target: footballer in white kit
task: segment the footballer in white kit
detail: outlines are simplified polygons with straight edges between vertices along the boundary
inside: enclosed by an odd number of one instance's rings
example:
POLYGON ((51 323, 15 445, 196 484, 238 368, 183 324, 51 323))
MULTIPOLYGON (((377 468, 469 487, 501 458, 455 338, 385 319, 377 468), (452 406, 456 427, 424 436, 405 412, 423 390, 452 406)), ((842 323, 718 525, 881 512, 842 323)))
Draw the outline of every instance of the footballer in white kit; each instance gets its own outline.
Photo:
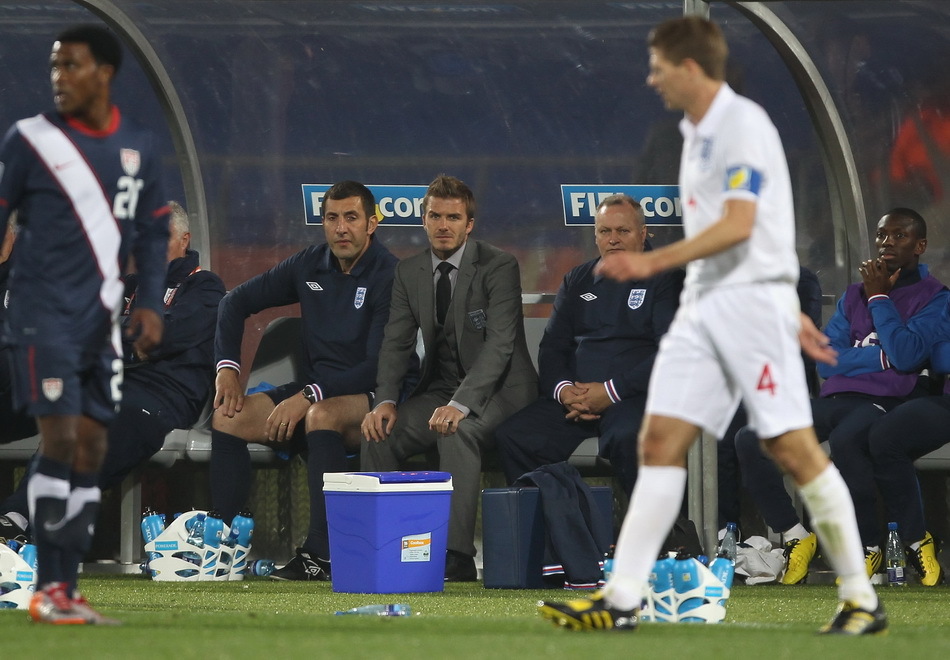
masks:
POLYGON ((762 437, 773 437, 792 429, 808 427, 812 422, 807 387, 801 365, 799 332, 800 312, 796 288, 799 266, 796 253, 792 194, 785 157, 777 131, 762 108, 723 84, 705 116, 697 125, 684 118, 679 126, 684 136, 679 190, 684 204, 684 232, 688 239, 718 220, 727 199, 756 201, 755 223, 750 239, 722 252, 689 263, 681 306, 661 346, 651 379, 647 412, 683 419, 720 437, 725 431, 741 398, 745 401, 751 424, 762 437))
POLYGON ((819 633, 847 635, 877 634, 887 630, 887 617, 867 576, 852 500, 847 485, 820 447, 814 431, 799 347, 816 360, 834 364, 835 354, 825 337, 800 312, 795 287, 799 270, 795 249, 793 205, 787 165, 777 131, 761 107, 737 95, 724 81, 728 47, 719 27, 700 16, 687 16, 662 23, 649 34, 650 72, 647 80, 670 109, 684 111, 680 187, 684 208, 685 238, 647 253, 608 254, 597 267, 600 274, 621 281, 645 277, 686 264, 687 274, 681 305, 659 348, 650 383, 645 418, 638 440, 641 465, 615 551, 612 573, 603 590, 585 599, 539 602, 539 613, 559 626, 575 630, 635 630, 641 604, 650 584, 650 575, 665 538, 680 511, 687 480, 687 453, 702 427, 721 437, 740 399, 744 400, 752 427, 777 465, 791 476, 810 515, 823 554, 838 576, 838 610, 819 633))

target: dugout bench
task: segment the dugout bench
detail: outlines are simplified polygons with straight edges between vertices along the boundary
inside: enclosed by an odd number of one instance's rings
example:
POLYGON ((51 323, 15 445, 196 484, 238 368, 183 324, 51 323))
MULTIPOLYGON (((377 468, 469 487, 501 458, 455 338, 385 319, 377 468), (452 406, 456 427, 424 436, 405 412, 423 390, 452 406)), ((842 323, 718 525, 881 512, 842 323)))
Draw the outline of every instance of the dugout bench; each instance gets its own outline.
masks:
MULTIPOLYGON (((715 548, 718 528, 717 465, 716 439, 704 433, 701 441, 694 444, 688 459, 688 475, 687 494, 688 516, 696 525, 705 548, 715 548)), ((270 322, 264 332, 252 363, 248 381, 249 388, 265 382, 277 385, 298 379, 295 366, 300 361, 300 317, 281 317, 270 322)), ((211 404, 210 399, 198 422, 190 429, 175 429, 168 434, 161 450, 151 457, 150 464, 170 468, 181 460, 207 464, 211 455, 211 404)), ((121 572, 137 572, 142 553, 139 526, 142 511, 140 474, 136 470, 125 479, 120 488, 120 534, 119 565, 121 572)), ((585 477, 611 477, 612 471, 609 462, 599 456, 597 437, 585 439, 569 460, 585 477)), ((0 446, 0 463, 26 464, 37 449, 39 436, 29 438, 0 446)), ((249 446, 252 464, 255 468, 276 467, 288 464, 267 446, 251 442, 249 446)), ((950 471, 950 443, 918 460, 916 464, 919 470, 950 471)), ((538 348, 547 318, 525 317, 526 339, 536 367, 538 348)), ((523 294, 524 305, 545 304, 553 301, 552 294, 523 294)), ((491 471, 489 458, 486 468, 491 471)))

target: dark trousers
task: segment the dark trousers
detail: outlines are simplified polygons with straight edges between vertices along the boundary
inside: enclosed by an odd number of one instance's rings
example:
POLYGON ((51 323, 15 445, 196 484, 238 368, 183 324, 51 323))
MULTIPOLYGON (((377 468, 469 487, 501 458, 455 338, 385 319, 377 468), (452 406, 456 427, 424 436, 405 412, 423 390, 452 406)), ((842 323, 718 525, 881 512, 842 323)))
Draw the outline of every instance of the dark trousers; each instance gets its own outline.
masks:
POLYGON ((645 394, 610 405, 598 421, 574 422, 565 419, 565 409, 561 404, 549 398, 539 399, 510 417, 495 430, 495 439, 507 481, 510 485, 522 475, 544 465, 566 461, 584 440, 593 436, 599 436, 599 454, 608 459, 629 497, 638 472, 637 440, 644 413, 645 394))
POLYGON ((34 418, 23 411, 14 410, 10 363, 8 357, 10 350, 5 348, 0 351, 0 445, 36 435, 38 431, 34 418))
POLYGON ((483 450, 491 448, 494 430, 500 422, 525 405, 522 389, 504 388, 493 396, 484 407, 480 416, 472 414, 461 421, 455 433, 444 437, 428 429, 428 421, 436 407, 446 404, 454 391, 455 384, 437 383, 426 392, 414 395, 398 406, 398 418, 390 436, 382 442, 364 442, 361 451, 361 468, 366 471, 381 471, 398 470, 400 463, 409 457, 426 453, 434 448, 438 451, 440 470, 451 472, 453 480, 447 549, 469 556, 475 556, 474 535, 481 480, 481 458, 483 450))
POLYGON ((900 405, 874 423, 869 432, 869 446, 875 481, 881 496, 889 521, 897 522, 903 543, 908 544, 921 540, 926 531, 922 498, 914 461, 950 441, 950 396, 932 396, 912 400, 900 405))
MULTIPOLYGON (((820 442, 828 441, 834 462, 849 488, 854 504, 860 535, 865 546, 880 545, 882 532, 876 513, 876 490, 868 441, 870 427, 901 401, 895 398, 841 394, 812 400, 814 427, 820 442)), ((782 473, 762 451, 757 437, 749 429, 743 429, 735 438, 743 476, 743 483, 752 494, 767 524, 775 531, 784 531, 801 521, 785 488, 782 473)))
POLYGON ((883 528, 877 517, 877 495, 869 446, 869 433, 871 426, 902 401, 895 398, 841 394, 830 397, 816 399, 812 402, 815 430, 820 441, 828 441, 832 458, 848 487, 853 501, 861 539, 865 546, 881 545, 883 538, 883 528))
POLYGON ((734 522, 739 524, 741 513, 740 473, 739 462, 736 445, 736 435, 747 423, 747 415, 741 405, 736 413, 725 434, 717 443, 718 491, 718 525, 720 529, 725 528, 727 522, 734 522))

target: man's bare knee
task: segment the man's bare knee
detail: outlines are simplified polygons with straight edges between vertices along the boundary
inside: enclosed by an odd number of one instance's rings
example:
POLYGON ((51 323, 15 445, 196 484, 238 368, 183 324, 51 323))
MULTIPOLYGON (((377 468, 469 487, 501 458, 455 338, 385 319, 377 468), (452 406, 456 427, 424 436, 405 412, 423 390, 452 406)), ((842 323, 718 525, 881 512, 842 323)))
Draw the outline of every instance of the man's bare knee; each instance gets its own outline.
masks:
POLYGON ((236 413, 234 417, 227 417, 222 411, 222 407, 213 411, 212 422, 212 428, 232 435, 236 435, 235 431, 242 422, 241 417, 241 413, 236 413))
POLYGON ((257 393, 245 398, 243 408, 232 417, 225 416, 221 407, 215 410, 212 417, 212 428, 249 442, 261 442, 266 439, 264 431, 267 418, 276 406, 265 393, 257 393))
POLYGON ((324 400, 311 405, 306 414, 306 427, 308 431, 323 430, 329 430, 338 431, 338 415, 333 406, 329 404, 329 400, 324 400))
POLYGON ((320 401, 310 406, 305 417, 307 431, 329 430, 344 434, 354 427, 358 428, 369 409, 365 395, 345 395, 320 401))

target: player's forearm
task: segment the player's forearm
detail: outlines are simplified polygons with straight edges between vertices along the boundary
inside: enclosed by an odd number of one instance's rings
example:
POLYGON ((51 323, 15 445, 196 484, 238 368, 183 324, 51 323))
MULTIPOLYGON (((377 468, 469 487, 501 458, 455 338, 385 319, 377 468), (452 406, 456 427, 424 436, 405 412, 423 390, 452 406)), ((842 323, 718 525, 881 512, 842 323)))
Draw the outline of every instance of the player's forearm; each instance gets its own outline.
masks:
POLYGON ((751 235, 754 222, 754 211, 750 213, 727 213, 718 221, 696 235, 646 253, 659 266, 658 270, 663 271, 684 266, 690 262, 719 254, 747 240, 751 235))

